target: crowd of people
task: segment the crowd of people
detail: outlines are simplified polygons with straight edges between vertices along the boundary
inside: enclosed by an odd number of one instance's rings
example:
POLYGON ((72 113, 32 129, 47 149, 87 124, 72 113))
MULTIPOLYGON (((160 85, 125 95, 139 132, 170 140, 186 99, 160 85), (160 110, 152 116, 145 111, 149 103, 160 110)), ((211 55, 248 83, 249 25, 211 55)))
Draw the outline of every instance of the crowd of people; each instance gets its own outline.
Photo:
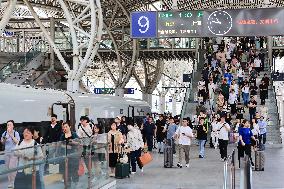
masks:
POLYGON ((239 159, 246 153, 250 157, 252 165, 254 164, 251 158, 251 148, 255 150, 257 146, 262 146, 266 141, 266 131, 268 117, 267 108, 265 104, 268 97, 268 89, 271 81, 265 72, 260 79, 261 72, 265 70, 265 52, 263 48, 265 41, 261 38, 250 37, 223 39, 219 37, 214 41, 210 40, 206 42, 207 53, 204 55, 205 61, 204 69, 202 71, 202 77, 198 84, 198 99, 200 103, 198 108, 203 111, 196 116, 206 117, 211 124, 211 137, 210 146, 216 148, 219 146, 222 161, 227 158, 227 148, 228 142, 238 142, 239 159), (202 114, 208 114, 205 116, 202 114))
MULTIPOLYGON (((137 170, 137 165, 142 172, 144 166, 138 161, 144 151, 152 152, 155 147, 159 154, 164 154, 164 146, 172 146, 174 156, 178 156, 177 166, 182 168, 185 160, 185 167, 189 167, 190 147, 195 139, 199 147, 198 158, 206 158, 205 147, 208 140, 210 148, 219 148, 221 161, 225 161, 228 157, 227 150, 229 142, 238 144, 238 160, 246 154, 250 157, 252 165, 254 164, 251 157, 251 152, 266 142, 266 132, 268 118, 265 104, 268 97, 268 90, 270 83, 269 77, 265 73, 263 78, 259 78, 265 66, 265 53, 261 49, 263 44, 257 47, 257 41, 250 38, 231 38, 229 42, 218 38, 214 41, 211 39, 206 41, 205 63, 201 79, 198 83, 198 104, 196 108, 196 114, 191 117, 182 118, 161 113, 156 120, 148 113, 141 124, 122 116, 117 116, 109 126, 107 136, 104 140, 108 145, 108 156, 105 151, 97 151, 89 144, 103 134, 103 128, 95 124, 86 116, 80 117, 80 123, 75 133, 68 122, 59 124, 56 115, 51 115, 51 122, 43 136, 41 136, 39 130, 27 127, 22 134, 14 130, 14 120, 7 121, 7 130, 2 134, 1 142, 5 149, 5 164, 8 169, 13 169, 20 165, 24 165, 33 161, 44 158, 44 153, 48 158, 54 155, 56 151, 48 150, 44 151, 40 147, 24 150, 20 150, 40 144, 52 143, 64 140, 69 147, 67 149, 69 153, 76 152, 76 149, 71 147, 78 145, 75 139, 82 139, 82 151, 81 158, 88 166, 87 157, 89 151, 96 162, 109 161, 110 176, 115 176, 115 169, 118 162, 126 155, 131 165, 131 173, 135 174, 137 170)), ((30 186, 24 186, 18 183, 32 176, 32 169, 24 169, 17 172, 13 172, 8 175, 9 188, 22 189, 32 188, 30 186)), ((69 174, 68 181, 75 183, 79 182, 78 169, 80 161, 76 157, 68 161, 69 174)), ((38 188, 44 189, 43 174, 45 166, 38 166, 36 174, 38 188)))

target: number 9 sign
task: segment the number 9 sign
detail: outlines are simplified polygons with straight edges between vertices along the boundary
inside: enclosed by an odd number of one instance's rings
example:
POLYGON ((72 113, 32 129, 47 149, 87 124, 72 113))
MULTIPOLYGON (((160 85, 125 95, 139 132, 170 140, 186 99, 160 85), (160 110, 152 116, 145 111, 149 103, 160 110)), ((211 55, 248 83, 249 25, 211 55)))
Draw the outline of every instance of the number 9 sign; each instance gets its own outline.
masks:
POLYGON ((157 13, 155 12, 135 12, 131 13, 131 37, 134 38, 156 38, 157 36, 157 13))
POLYGON ((142 28, 139 29, 140 33, 144 34, 145 33, 149 30, 149 18, 145 16, 141 16, 138 20, 138 25, 142 28), (143 21, 145 21, 145 24, 142 24, 143 21))

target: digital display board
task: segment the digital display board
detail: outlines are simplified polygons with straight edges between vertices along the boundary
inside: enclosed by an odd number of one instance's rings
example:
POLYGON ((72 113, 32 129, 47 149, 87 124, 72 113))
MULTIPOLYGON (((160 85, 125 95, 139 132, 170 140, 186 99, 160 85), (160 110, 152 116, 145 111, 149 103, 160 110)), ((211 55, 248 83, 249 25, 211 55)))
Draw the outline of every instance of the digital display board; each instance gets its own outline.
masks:
POLYGON ((132 12, 132 19, 131 28, 132 34, 132 38, 157 38, 180 37, 205 37, 228 36, 261 36, 284 35, 283 25, 284 26, 284 8, 263 8, 261 9, 237 9, 233 10, 231 9, 227 10, 223 9, 217 10, 184 11, 150 12, 132 12), (151 17, 147 17, 147 13, 151 13, 151 17), (153 18, 155 14, 156 19, 153 18), (144 35, 148 33, 148 36, 144 35))

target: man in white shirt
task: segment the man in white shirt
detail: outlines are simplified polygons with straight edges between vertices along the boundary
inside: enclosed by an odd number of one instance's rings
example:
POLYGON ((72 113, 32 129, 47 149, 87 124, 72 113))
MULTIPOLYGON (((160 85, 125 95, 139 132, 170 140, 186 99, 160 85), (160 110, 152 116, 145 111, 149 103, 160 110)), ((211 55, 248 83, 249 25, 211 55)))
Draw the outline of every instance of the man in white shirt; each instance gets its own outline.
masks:
POLYGON ((228 123, 226 123, 225 119, 225 115, 222 115, 221 120, 218 124, 219 126, 218 125, 219 135, 219 146, 221 158, 222 161, 225 161, 227 157, 227 149, 229 138, 228 134, 229 136, 230 127, 228 123))
POLYGON ((178 142, 178 152, 179 160, 177 166, 181 168, 182 168, 182 153, 184 150, 185 154, 185 157, 186 167, 189 167, 189 154, 191 142, 191 138, 194 137, 192 131, 192 130, 188 125, 188 121, 185 117, 182 122, 182 126, 180 126, 177 130, 175 134, 175 138, 177 138, 178 142))

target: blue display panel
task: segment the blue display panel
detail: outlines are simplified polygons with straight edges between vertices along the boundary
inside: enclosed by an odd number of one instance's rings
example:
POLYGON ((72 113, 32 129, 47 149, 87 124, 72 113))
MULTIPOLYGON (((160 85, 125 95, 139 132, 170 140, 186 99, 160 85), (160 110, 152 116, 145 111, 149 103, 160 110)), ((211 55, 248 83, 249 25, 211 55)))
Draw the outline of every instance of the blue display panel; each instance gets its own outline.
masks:
POLYGON ((131 14, 131 37, 134 38, 156 38, 157 36, 157 12, 134 12, 132 13, 131 14))

